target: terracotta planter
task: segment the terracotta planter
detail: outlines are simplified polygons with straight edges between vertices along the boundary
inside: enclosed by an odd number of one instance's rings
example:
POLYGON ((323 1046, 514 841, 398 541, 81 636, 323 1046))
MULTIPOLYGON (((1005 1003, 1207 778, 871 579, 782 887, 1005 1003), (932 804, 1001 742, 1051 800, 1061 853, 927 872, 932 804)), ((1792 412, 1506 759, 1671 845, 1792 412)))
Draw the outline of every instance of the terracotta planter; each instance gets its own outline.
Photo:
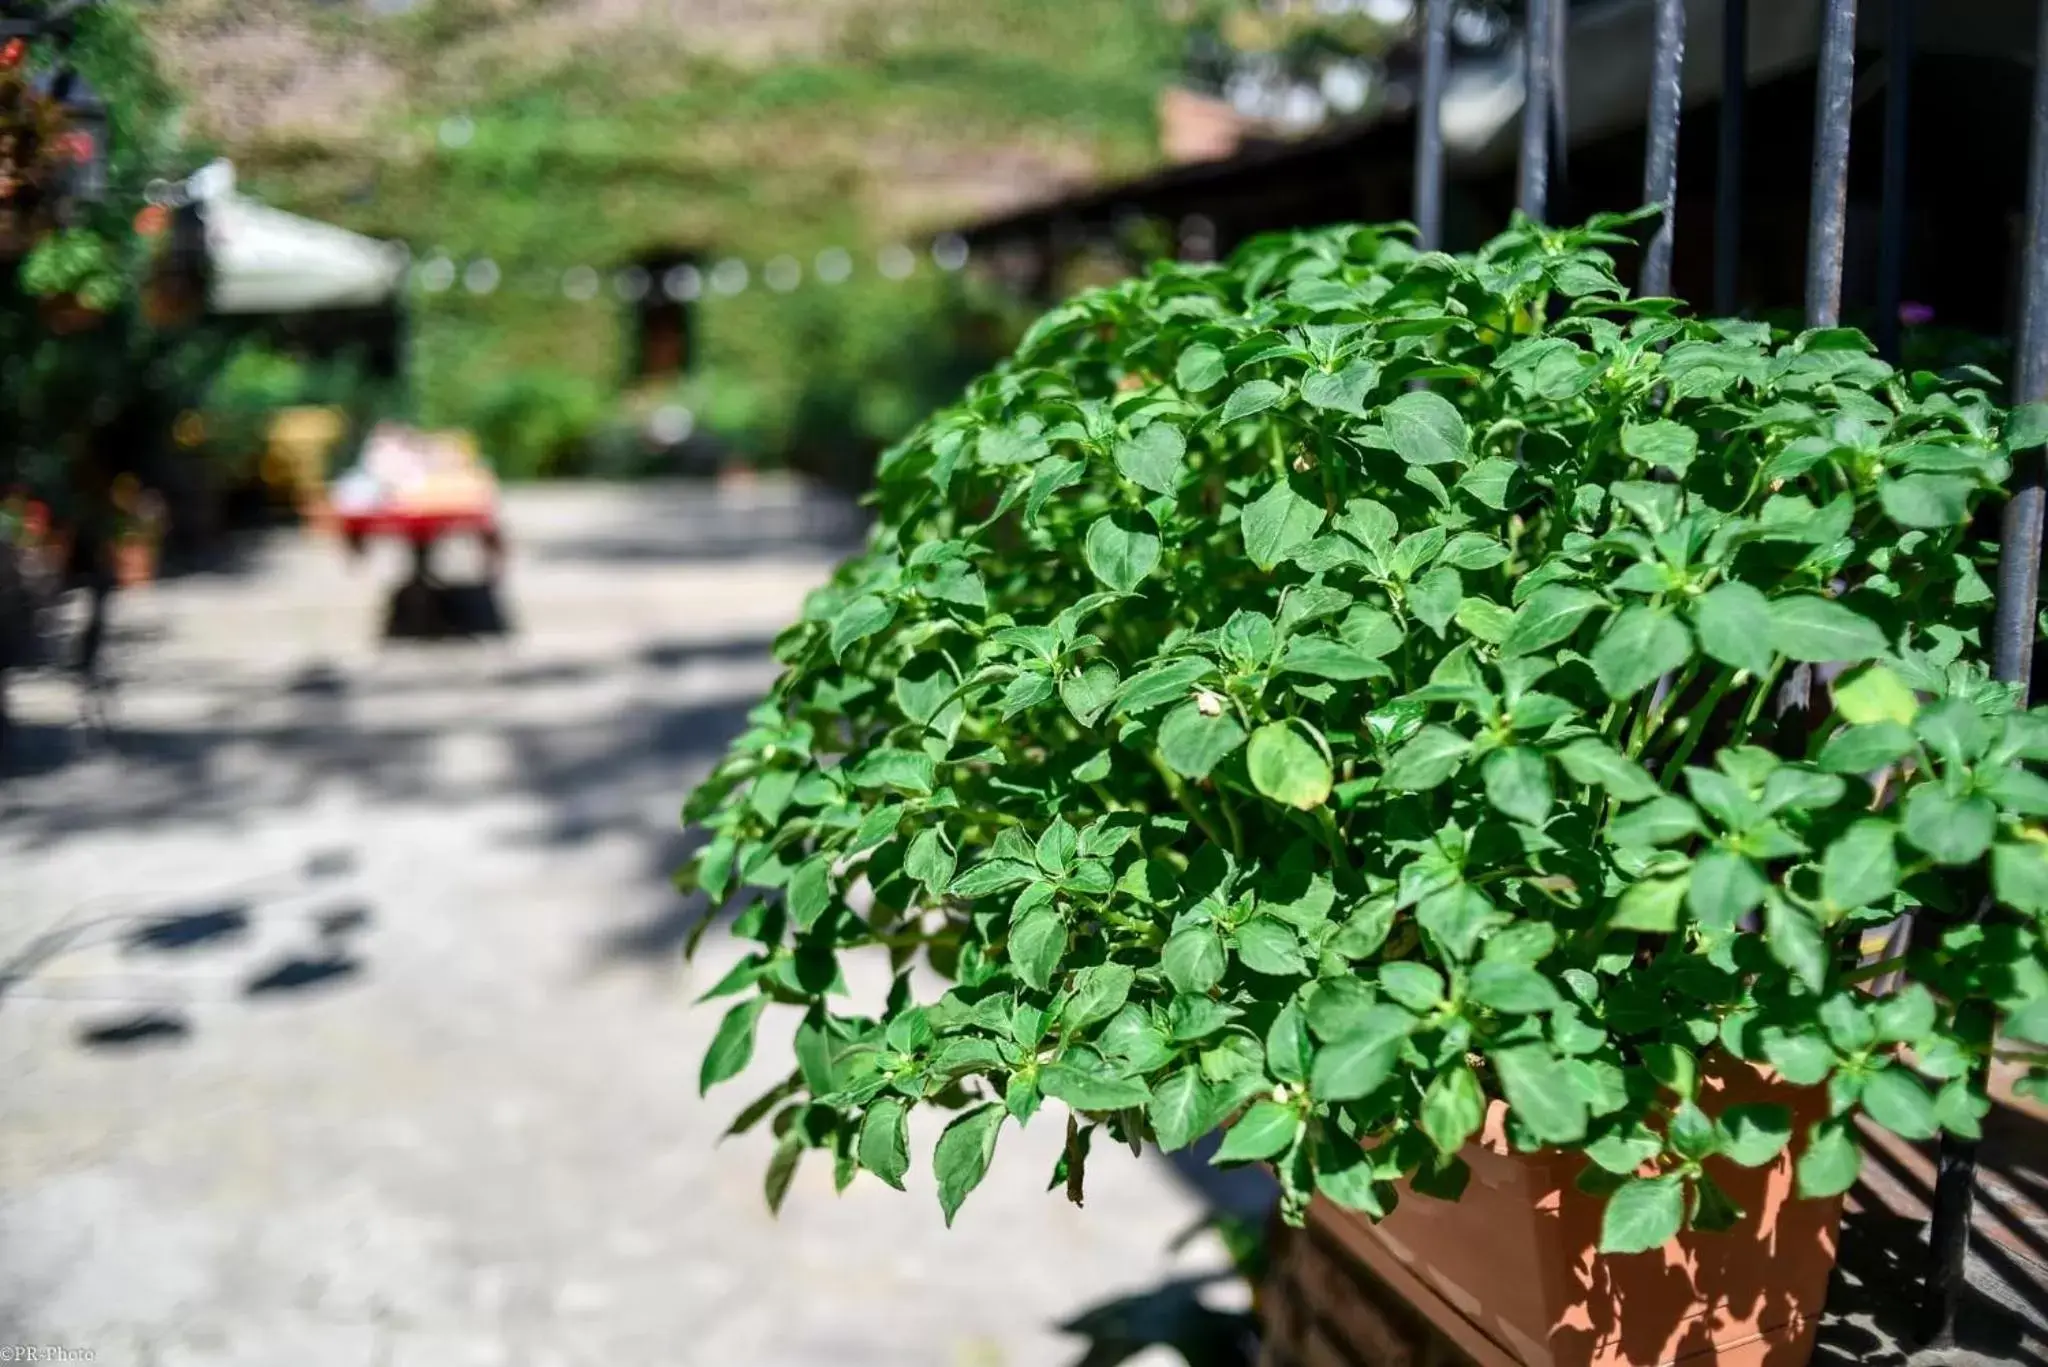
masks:
POLYGON ((1228 159, 1238 151, 1246 134, 1246 122, 1229 102, 1176 87, 1163 91, 1157 101, 1162 150, 1171 162, 1186 164, 1228 159))
MULTIPOLYGON (((1308 1229, 1292 1234, 1277 1261, 1266 1367, 1329 1361, 1372 1365, 1461 1361, 1484 1367, 1651 1367, 1656 1364, 1794 1367, 1808 1360, 1832 1269, 1841 1202, 1794 1200, 1791 1154, 1760 1170, 1709 1159, 1708 1171, 1749 1218, 1722 1235, 1684 1232, 1660 1251, 1617 1258, 1596 1253, 1603 1204, 1575 1188, 1584 1156, 1557 1152, 1517 1155, 1505 1143, 1502 1106, 1495 1103, 1483 1138, 1466 1149, 1473 1177, 1461 1201, 1451 1203, 1403 1192, 1397 1210, 1379 1225, 1319 1200, 1311 1209, 1308 1229)), ((1796 1134, 1826 1112, 1820 1093, 1776 1083, 1744 1064, 1730 1060, 1704 1077, 1702 1103, 1711 1114, 1735 1102, 1774 1101, 1794 1109, 1796 1134)))

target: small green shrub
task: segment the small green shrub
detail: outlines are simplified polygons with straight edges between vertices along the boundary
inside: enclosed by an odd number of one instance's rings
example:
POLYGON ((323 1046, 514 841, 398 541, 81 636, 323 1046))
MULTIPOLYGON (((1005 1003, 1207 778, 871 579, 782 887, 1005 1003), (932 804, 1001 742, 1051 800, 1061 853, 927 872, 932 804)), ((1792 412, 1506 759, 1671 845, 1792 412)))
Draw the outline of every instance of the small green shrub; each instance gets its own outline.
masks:
POLYGON ((1217 1161, 1271 1163, 1294 1215, 1312 1191, 1377 1215, 1407 1189, 1455 1197, 1468 1176, 1459 1154, 1498 1100, 1515 1145, 1583 1151, 1589 1190, 1611 1194, 1603 1246, 1624 1253, 1737 1218, 1702 1161, 1769 1162, 1793 1143, 1805 1195, 1841 1193, 1857 1176, 1856 1109, 1907 1138, 1976 1134, 1995 1032, 2048 1044, 2048 780, 2048 718, 1987 677, 1989 526, 1974 519, 2008 472, 2010 447, 2048 431, 2032 409, 2011 425, 1974 378, 1894 373, 1847 329, 1776 338, 1761 324, 1688 320, 1675 300, 1629 300, 1606 253, 1626 219, 1566 231, 1519 225, 1472 256, 1420 255, 1395 230, 1346 228, 1252 242, 1224 266, 1168 266, 1053 310, 1006 363, 883 458, 873 538, 776 642, 786 673, 685 812, 712 835, 683 878, 717 902, 749 889, 732 932, 753 947, 708 995, 737 996, 702 1065, 706 1088, 741 1071, 767 1006, 800 1011, 792 1069, 739 1122, 774 1117, 773 1203, 806 1148, 901 1185, 911 1106, 958 1107, 933 1159, 948 1219, 987 1169, 1002 1125, 1061 1100, 1076 1119, 1061 1169, 1076 1189, 1090 1132, 1177 1149, 1227 1124, 1217 1161), (1824 1092, 1827 1117, 1797 1135, 1785 1106, 1712 1107, 1699 1076, 1719 1050, 1824 1092), (876 947, 898 970, 885 1001, 848 1002, 839 956, 876 947), (1912 907, 1924 917, 1905 962, 1863 963, 1865 935, 1912 907), (1904 967, 1906 985, 1880 998, 1859 987, 1904 967))
POLYGON ((574 375, 539 370, 513 373, 481 392, 462 423, 476 436, 482 451, 502 478, 525 479, 581 473, 587 460, 588 444, 609 412, 608 392, 590 381, 574 375))

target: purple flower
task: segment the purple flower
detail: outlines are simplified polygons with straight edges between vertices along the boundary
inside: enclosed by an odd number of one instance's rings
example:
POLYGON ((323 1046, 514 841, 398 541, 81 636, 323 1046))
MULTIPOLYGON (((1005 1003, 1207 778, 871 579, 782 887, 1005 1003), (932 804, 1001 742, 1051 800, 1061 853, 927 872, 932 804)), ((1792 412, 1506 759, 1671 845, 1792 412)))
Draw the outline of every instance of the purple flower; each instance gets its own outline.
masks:
POLYGON ((1931 305, 1914 301, 1903 301, 1899 308, 1899 321, 1906 326, 1921 326, 1932 322, 1935 317, 1935 310, 1931 305))

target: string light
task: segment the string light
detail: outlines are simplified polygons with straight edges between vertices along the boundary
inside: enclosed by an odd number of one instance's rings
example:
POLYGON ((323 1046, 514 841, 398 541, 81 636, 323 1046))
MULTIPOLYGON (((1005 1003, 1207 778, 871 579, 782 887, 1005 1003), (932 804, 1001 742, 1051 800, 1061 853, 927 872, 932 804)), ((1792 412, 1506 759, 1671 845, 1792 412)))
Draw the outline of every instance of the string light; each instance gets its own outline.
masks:
POLYGON ((632 266, 618 272, 614 279, 614 290, 618 297, 624 302, 637 302, 644 298, 650 287, 650 280, 647 270, 638 266, 632 266))
POLYGON ((669 299, 678 302, 694 301, 701 296, 703 285, 702 274, 695 265, 684 264, 670 268, 663 276, 663 290, 669 299))
POLYGON ((850 277, 853 267, 853 257, 845 248, 835 246, 822 249, 816 256, 813 273, 818 280, 829 285, 843 282, 850 277))
POLYGON ((578 302, 586 302, 595 298, 601 286, 600 279, 596 270, 588 266, 576 266, 564 272, 562 280, 562 290, 567 297, 578 302))
POLYGON ((715 293, 727 296, 736 295, 745 289, 749 280, 749 270, 746 263, 736 258, 728 258, 719 262, 713 267, 710 277, 710 284, 715 293))
POLYGON ((783 255, 773 259, 764 267, 762 272, 764 283, 772 290, 779 293, 787 293, 795 289, 801 282, 802 268, 793 256, 783 255))
POLYGON ((463 282, 466 289, 473 295, 487 295, 495 291, 501 281, 501 271, 494 261, 486 258, 471 262, 463 271, 463 282))
POLYGON ((420 265, 415 275, 421 287, 431 293, 440 293, 450 289, 456 280, 457 270, 454 262, 447 257, 437 255, 420 265))
POLYGON ((968 263, 969 247, 965 239, 957 233, 946 233, 938 237, 932 244, 931 255, 934 262, 941 270, 950 273, 961 269, 968 263))
POLYGON ((899 244, 891 244, 880 251, 877 262, 880 273, 886 278, 892 280, 902 280, 907 278, 915 271, 916 257, 909 247, 899 244))

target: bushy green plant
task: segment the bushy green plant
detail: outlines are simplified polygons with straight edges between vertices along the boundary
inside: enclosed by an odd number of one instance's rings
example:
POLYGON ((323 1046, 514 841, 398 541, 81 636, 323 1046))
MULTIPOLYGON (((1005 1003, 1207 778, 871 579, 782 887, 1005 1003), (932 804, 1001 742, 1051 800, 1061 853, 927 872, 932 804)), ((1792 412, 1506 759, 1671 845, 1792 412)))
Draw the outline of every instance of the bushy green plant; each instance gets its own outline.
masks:
POLYGON ((510 375, 480 393, 464 424, 476 435, 482 450, 501 476, 510 480, 580 473, 587 456, 587 445, 608 412, 607 393, 595 383, 567 373, 535 370, 510 375))
POLYGON ((753 946, 708 996, 737 996, 702 1065, 705 1087, 740 1072, 769 1005, 799 1011, 793 1070, 740 1118, 774 1118, 773 1202, 806 1148, 901 1185, 910 1107, 958 1107, 933 1160, 947 1218, 984 1175, 1002 1126, 1059 1099, 1076 1119, 1062 1167, 1073 1183, 1091 1131, 1177 1149, 1226 1124, 1217 1161, 1271 1163, 1295 1215, 1311 1191, 1377 1215, 1398 1188, 1455 1197, 1468 1175, 1460 1153, 1498 1100, 1513 1144, 1583 1151, 1589 1189, 1610 1194, 1603 1246, 1629 1252, 1738 1218, 1702 1162, 1768 1163, 1793 1143, 1802 1193, 1841 1193, 1858 1173, 1857 1109, 1907 1138, 1976 1134, 1996 1031, 2048 1044, 2048 781, 2048 718, 1987 677, 1989 526, 1974 519, 2007 473, 2011 446, 2043 439, 2036 411, 2010 422, 1971 375, 1896 374, 1848 329, 1775 337, 1759 323, 1690 320, 1676 301, 1628 298, 1604 249, 1625 239, 1615 218, 1567 231, 1520 224, 1470 257, 1417 253, 1398 230, 1346 228, 1254 241, 1223 266, 1168 265, 1050 312, 1006 363, 884 457, 873 538, 776 642, 784 676, 686 810, 712 836, 683 877, 718 903, 745 889, 733 933, 753 946), (1723 1053, 1824 1092, 1826 1118, 1796 1134, 1786 1106, 1720 1107, 1699 1077, 1723 1053), (847 1002, 839 957, 875 948, 898 970, 885 1002, 847 1002), (1863 937, 1912 907, 1923 918, 1905 962, 1863 963, 1863 937), (1880 998, 1860 986, 1904 968, 1906 985, 1880 998))

